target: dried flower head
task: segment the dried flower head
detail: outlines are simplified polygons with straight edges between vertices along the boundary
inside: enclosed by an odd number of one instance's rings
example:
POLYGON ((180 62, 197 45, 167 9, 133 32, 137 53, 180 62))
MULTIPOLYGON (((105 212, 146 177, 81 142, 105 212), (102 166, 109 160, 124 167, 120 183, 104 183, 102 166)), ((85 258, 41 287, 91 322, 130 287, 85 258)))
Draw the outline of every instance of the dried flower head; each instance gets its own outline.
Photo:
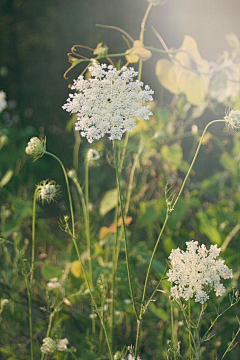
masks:
POLYGON ((6 94, 4 91, 0 91, 0 112, 1 114, 6 107, 7 107, 6 94))
POLYGON ((43 343, 40 349, 43 354, 53 354, 57 349, 57 345, 55 341, 52 338, 48 337, 43 339, 43 343))
POLYGON ((44 155, 44 153, 46 150, 46 139, 44 139, 40 140, 39 138, 35 137, 34 137, 29 140, 28 145, 25 150, 26 153, 34 158, 34 162, 35 161, 44 155))
POLYGON ((240 129, 240 110, 231 110, 224 118, 225 121, 228 128, 232 128, 233 130, 240 129))
POLYGON ((91 79, 85 80, 82 75, 75 81, 71 89, 77 91, 73 94, 70 94, 65 105, 63 107, 66 111, 77 114, 77 121, 75 125, 75 130, 81 131, 81 136, 86 137, 90 143, 108 134, 110 140, 116 139, 120 140, 124 132, 133 130, 136 126, 135 121, 141 119, 148 120, 151 114, 150 106, 145 103, 151 101, 153 92, 148 85, 143 88, 143 83, 134 79, 137 75, 133 68, 124 67, 119 71, 111 65, 102 64, 102 66, 96 63, 89 67, 91 74, 91 79))
POLYGON ((48 180, 44 180, 37 185, 36 190, 36 197, 38 201, 42 202, 42 204, 47 203, 52 203, 50 202, 55 201, 59 198, 60 192, 60 185, 58 184, 53 180, 52 180, 46 179, 48 180))
POLYGON ((196 302, 203 304, 209 299, 209 294, 211 290, 215 291, 216 296, 222 296, 226 290, 222 283, 220 283, 221 278, 226 279, 233 277, 232 270, 228 268, 224 261, 220 259, 216 259, 219 255, 221 248, 217 248, 217 245, 211 245, 209 250, 207 250, 205 245, 198 246, 198 241, 191 241, 186 243, 187 249, 185 252, 179 248, 172 250, 169 257, 171 266, 171 268, 168 273, 168 281, 172 283, 171 294, 174 299, 184 298, 186 301, 194 297, 196 302))

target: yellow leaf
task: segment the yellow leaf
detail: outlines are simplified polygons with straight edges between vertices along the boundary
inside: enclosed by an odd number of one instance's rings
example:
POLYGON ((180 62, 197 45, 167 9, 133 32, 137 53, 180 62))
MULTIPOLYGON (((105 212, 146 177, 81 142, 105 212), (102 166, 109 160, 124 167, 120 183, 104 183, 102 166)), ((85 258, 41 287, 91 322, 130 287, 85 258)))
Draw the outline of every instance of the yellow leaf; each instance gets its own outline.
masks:
POLYGON ((105 238, 108 233, 109 235, 109 231, 110 232, 108 227, 104 226, 100 228, 99 235, 99 239, 101 240, 105 238))
POLYGON ((185 36, 184 40, 181 47, 182 51, 178 52, 173 60, 171 61, 164 59, 159 60, 156 65, 156 74, 159 81, 165 88, 174 94, 184 93, 189 103, 198 106, 204 103, 209 87, 210 78, 208 74, 209 70, 209 63, 201 57, 196 41, 191 36, 185 36))
POLYGON ((152 55, 151 51, 145 48, 139 40, 135 40, 137 41, 134 41, 133 46, 132 48, 126 51, 126 60, 130 63, 136 63, 140 60, 145 61, 149 59, 152 55))
POLYGON ((170 61, 166 59, 160 59, 156 64, 156 75, 159 81, 162 85, 164 87, 169 91, 174 94, 178 94, 182 91, 180 91, 179 82, 182 70, 170 61))
MULTIPOLYGON (((125 224, 126 226, 130 225, 131 221, 132 223, 133 218, 130 216, 125 219, 125 224)), ((121 216, 118 220, 118 226, 119 228, 122 224, 122 218, 121 216)))
POLYGON ((71 272, 74 277, 79 278, 81 277, 82 269, 80 261, 76 260, 77 261, 73 261, 71 264, 71 272))

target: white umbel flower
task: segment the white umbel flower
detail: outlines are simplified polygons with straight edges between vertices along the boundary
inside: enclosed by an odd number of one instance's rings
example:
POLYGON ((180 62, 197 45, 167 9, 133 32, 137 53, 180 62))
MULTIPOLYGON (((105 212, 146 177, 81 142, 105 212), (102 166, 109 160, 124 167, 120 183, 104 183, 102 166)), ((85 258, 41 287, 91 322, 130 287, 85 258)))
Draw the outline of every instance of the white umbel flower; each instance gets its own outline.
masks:
POLYGON ((46 139, 40 140, 40 139, 36 137, 32 137, 28 143, 28 145, 25 150, 26 153, 34 158, 34 162, 35 161, 44 155, 44 153, 46 150, 46 139))
POLYGON ((59 278, 52 278, 52 280, 51 278, 47 284, 47 288, 50 290, 59 289, 61 288, 61 284, 58 279, 59 278))
POLYGON ((57 349, 57 345, 55 341, 52 338, 48 337, 43 339, 43 343, 40 349, 43 354, 53 354, 57 349))
POLYGON ((170 256, 169 256, 171 267, 168 273, 168 281, 172 283, 171 294, 174 299, 184 298, 186 301, 194 297, 196 302, 203 304, 209 299, 209 294, 211 290, 215 291, 216 296, 222 296, 226 290, 224 286, 220 283, 221 279, 233 278, 232 270, 228 268, 224 261, 220 259, 216 259, 219 255, 221 248, 217 248, 217 245, 211 245, 208 251, 204 245, 199 246, 197 241, 192 241, 190 242, 186 242, 187 249, 185 252, 179 248, 172 250, 170 256))
POLYGON ((76 80, 75 80, 71 89, 77 91, 73 94, 70 94, 65 105, 63 107, 66 111, 77 114, 77 121, 75 125, 75 130, 79 130, 82 136, 87 138, 90 143, 108 134, 110 140, 116 139, 120 140, 124 132, 133 130, 136 126, 135 121, 141 119, 148 120, 151 113, 150 106, 145 104, 152 100, 153 91, 147 86, 143 87, 143 83, 134 79, 137 75, 133 68, 124 67, 119 71, 111 65, 101 64, 103 65, 94 64, 88 68, 92 77, 86 81, 82 75, 76 80))
POLYGON ((48 180, 44 180, 37 185, 36 190, 36 197, 38 201, 42 202, 42 204, 47 203, 51 203, 52 201, 56 201, 60 194, 60 185, 58 184, 53 180, 46 179, 48 180))
POLYGON ((226 120, 226 125, 230 128, 234 129, 232 130, 240 129, 240 110, 231 110, 224 118, 225 122, 226 120))
POLYGON ((4 91, 0 91, 0 112, 1 114, 6 107, 7 107, 6 94, 4 91))

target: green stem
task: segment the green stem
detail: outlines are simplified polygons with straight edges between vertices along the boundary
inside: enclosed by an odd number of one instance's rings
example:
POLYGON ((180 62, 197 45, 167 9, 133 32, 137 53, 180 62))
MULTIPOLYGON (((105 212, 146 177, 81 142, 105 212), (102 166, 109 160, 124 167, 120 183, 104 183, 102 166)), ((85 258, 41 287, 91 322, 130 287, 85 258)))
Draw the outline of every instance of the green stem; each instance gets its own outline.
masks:
POLYGON ((188 316, 189 332, 188 336, 189 350, 189 359, 192 360, 192 352, 191 337, 191 299, 189 299, 188 302, 188 316))
MULTIPOLYGON (((88 261, 89 265, 90 281, 90 283, 93 289, 93 281, 92 264, 91 247, 90 230, 90 226, 89 207, 89 165, 88 156, 86 156, 85 163, 85 193, 86 213, 86 217, 85 226, 87 245, 88 261)), ((95 319, 93 316, 92 321, 92 330, 94 334, 95 332, 95 319)))
MULTIPOLYGON (((153 5, 154 4, 150 3, 149 4, 147 8, 141 23, 141 28, 140 32, 139 39, 142 45, 143 45, 144 39, 144 35, 146 23, 148 17, 153 5)), ((139 60, 138 74, 138 78, 139 82, 142 76, 142 71, 143 61, 141 60, 139 60)))
POLYGON ((118 164, 118 159, 116 145, 114 139, 113 141, 113 147, 114 157, 116 172, 116 176, 117 186, 118 190, 120 207, 122 220, 124 235, 125 252, 127 269, 128 278, 130 291, 131 298, 134 311, 136 317, 138 320, 139 316, 137 310, 133 292, 133 286, 132 282, 130 266, 129 261, 129 254, 127 237, 126 232, 125 216, 123 206, 121 189, 120 182, 118 164))
POLYGON ((175 342, 174 327, 174 318, 173 305, 173 301, 169 301, 171 302, 171 330, 172 340, 173 352, 174 356, 174 360, 176 360, 176 346, 175 342))
POLYGON ((177 197, 172 207, 174 209, 177 203, 187 181, 191 171, 193 167, 197 157, 202 144, 203 139, 208 128, 213 124, 219 122, 224 122, 225 124, 225 120, 213 120, 206 125, 205 129, 204 129, 201 137, 197 148, 191 164, 183 182, 177 197))
MULTIPOLYGON (((116 229, 114 237, 114 241, 113 258, 113 270, 112 275, 111 294, 111 299, 110 320, 110 341, 112 347, 113 332, 114 322, 115 300, 114 296, 116 279, 117 266, 118 256, 117 258, 118 238, 118 211, 119 213, 118 203, 115 210, 115 217, 114 221, 116 229)), ((119 199, 119 194, 117 194, 117 195, 119 199)))
POLYGON ((77 255, 78 259, 80 262, 85 280, 89 291, 92 303, 93 303, 94 309, 100 320, 101 325, 103 329, 109 354, 110 359, 113 360, 113 356, 106 329, 103 319, 99 311, 93 295, 91 286, 85 270, 79 250, 76 240, 75 235, 75 228, 74 215, 72 203, 72 199, 70 189, 67 173, 63 164, 59 158, 53 154, 49 152, 45 151, 45 155, 46 154, 54 158, 58 161, 62 168, 64 175, 67 189, 69 202, 71 217, 72 226, 72 230, 71 232, 69 228, 69 233, 71 236, 77 255))
POLYGON ((35 260, 35 234, 36 214, 36 203, 37 191, 35 190, 34 194, 33 203, 32 224, 32 246, 31 259, 30 276, 29 283, 27 280, 28 294, 29 314, 29 324, 30 338, 31 360, 34 360, 33 338, 33 331, 32 310, 32 289, 34 272, 35 260))
MULTIPOLYGON (((171 213, 175 208, 181 195, 195 162, 201 146, 205 134, 208 128, 213 124, 219 122, 225 122, 225 120, 214 120, 209 123, 208 123, 204 129, 194 156, 188 171, 183 182, 175 201, 174 202, 170 209, 167 209, 166 215, 164 223, 157 240, 148 266, 145 282, 144 286, 140 312, 139 317, 142 322, 142 318, 145 311, 145 307, 144 304, 146 293, 147 285, 153 260, 157 249, 166 226, 171 213)), ((140 338, 140 333, 137 333, 135 349, 135 357, 137 357, 138 353, 140 338)), ((138 328, 141 329, 141 326, 138 328)))

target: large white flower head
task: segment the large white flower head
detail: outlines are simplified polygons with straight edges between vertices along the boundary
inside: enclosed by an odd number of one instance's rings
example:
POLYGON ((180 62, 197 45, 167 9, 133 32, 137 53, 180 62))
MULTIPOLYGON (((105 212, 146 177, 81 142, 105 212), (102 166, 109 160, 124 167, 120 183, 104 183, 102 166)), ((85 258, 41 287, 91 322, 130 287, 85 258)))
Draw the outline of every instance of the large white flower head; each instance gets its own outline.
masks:
POLYGON ((6 107, 7 107, 6 94, 4 91, 0 91, 0 112, 1 114, 6 107))
POLYGON ((233 130, 240 129, 240 110, 231 110, 224 118, 225 121, 227 126, 230 128, 235 129, 233 130))
POLYGON ((65 105, 63 107, 66 111, 77 114, 77 121, 75 125, 75 130, 79 130, 82 136, 87 138, 90 143, 108 134, 110 140, 116 139, 120 140, 124 132, 133 130, 136 126, 135 121, 141 119, 148 120, 151 113, 150 106, 145 103, 153 100, 152 97, 153 92, 150 87, 135 79, 137 75, 133 68, 124 67, 119 71, 111 65, 107 66, 106 64, 99 65, 94 63, 89 69, 92 77, 86 81, 82 75, 74 82, 71 89, 77 91, 73 94, 70 94, 65 105))
POLYGON ((168 281, 172 283, 171 294, 174 299, 184 298, 186 301, 194 297, 196 302, 203 304, 209 299, 209 294, 211 290, 215 291, 216 296, 222 296, 226 290, 221 282, 221 278, 226 279, 233 277, 232 270, 228 268, 224 261, 225 260, 217 259, 222 248, 218 248, 217 245, 211 245, 208 251, 205 245, 199 246, 197 241, 189 241, 191 242, 186 242, 187 250, 185 251, 178 249, 173 249, 169 257, 171 268, 168 273, 168 281))

